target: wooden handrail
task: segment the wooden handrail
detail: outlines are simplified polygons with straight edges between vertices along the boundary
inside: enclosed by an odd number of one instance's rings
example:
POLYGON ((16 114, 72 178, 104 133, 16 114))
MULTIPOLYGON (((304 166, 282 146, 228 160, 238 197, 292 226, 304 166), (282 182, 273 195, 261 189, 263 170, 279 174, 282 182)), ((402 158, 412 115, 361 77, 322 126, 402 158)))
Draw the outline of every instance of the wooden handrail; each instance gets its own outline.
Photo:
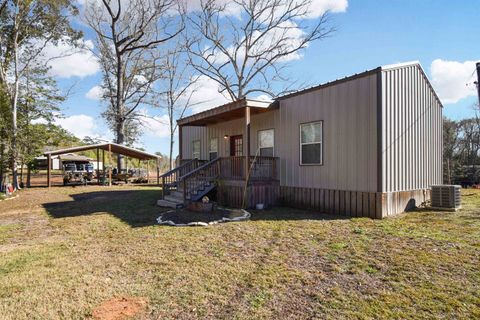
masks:
POLYGON ((197 160, 199 159, 191 159, 183 164, 165 173, 160 176, 161 178, 164 177, 171 175, 197 160))
POLYGON ((205 190, 209 186, 213 184, 215 179, 218 177, 220 170, 219 162, 220 158, 216 158, 202 165, 196 169, 179 178, 183 185, 183 197, 185 202, 188 199, 192 200, 192 196, 201 190, 205 190))
POLYGON ((248 179, 254 181, 276 179, 276 162, 278 158, 274 157, 252 156, 248 157, 244 156, 234 156, 230 157, 219 157, 202 164, 200 160, 196 159, 191 160, 172 170, 162 175, 163 197, 173 188, 179 189, 183 185, 183 192, 184 200, 191 199, 193 195, 198 195, 199 190, 208 190, 205 188, 210 188, 217 178, 236 180, 243 180, 248 179), (248 172, 246 172, 245 160, 248 161, 248 172))
POLYGON ((162 182, 162 200, 169 193, 172 188, 178 188, 178 185, 181 180, 179 179, 184 172, 189 172, 195 169, 199 166, 200 161, 197 158, 190 160, 183 164, 167 172, 161 176, 162 182))
POLYGON ((188 178, 193 175, 205 168, 210 166, 220 160, 222 158, 216 158, 200 166, 194 170, 186 174, 185 175, 180 177, 179 180, 181 181, 188 178))

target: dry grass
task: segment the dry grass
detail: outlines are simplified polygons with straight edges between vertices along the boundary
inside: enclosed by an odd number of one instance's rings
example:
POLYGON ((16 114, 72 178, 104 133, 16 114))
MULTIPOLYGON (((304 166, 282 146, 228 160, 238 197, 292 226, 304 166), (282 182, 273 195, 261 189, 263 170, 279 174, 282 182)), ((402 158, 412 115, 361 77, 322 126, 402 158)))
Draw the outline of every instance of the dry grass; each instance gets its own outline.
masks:
POLYGON ((418 211, 381 221, 362 218, 346 219, 284 208, 254 214, 252 221, 219 225, 207 228, 177 228, 157 226, 153 224, 161 210, 154 205, 159 193, 158 189, 151 187, 69 187, 21 191, 20 198, 0 202, 0 319, 70 319, 89 318, 96 307, 116 297, 128 296, 139 297, 149 301, 146 311, 136 317, 142 319, 288 319, 325 318, 336 319, 421 318, 468 319, 480 317, 480 191, 464 192, 464 210, 456 213, 418 211))

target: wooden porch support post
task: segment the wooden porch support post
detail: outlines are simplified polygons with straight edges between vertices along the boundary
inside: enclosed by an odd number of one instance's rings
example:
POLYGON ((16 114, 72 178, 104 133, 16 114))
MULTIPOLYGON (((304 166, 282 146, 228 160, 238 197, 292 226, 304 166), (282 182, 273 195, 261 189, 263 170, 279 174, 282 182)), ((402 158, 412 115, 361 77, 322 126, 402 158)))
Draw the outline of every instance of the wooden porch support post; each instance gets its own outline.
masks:
POLYGON ((51 186, 51 154, 48 154, 47 157, 47 187, 50 188, 51 186))
POLYGON ((251 121, 250 112, 250 107, 247 106, 245 109, 245 129, 246 149, 245 156, 246 154, 245 161, 245 166, 244 177, 246 181, 248 173, 249 168, 250 152, 250 125, 251 121))
POLYGON ((97 177, 97 184, 100 185, 100 176, 99 159, 99 148, 96 149, 97 166, 97 171, 96 169, 97 177))
POLYGON ((109 144, 108 147, 109 164, 109 186, 112 186, 112 163, 111 148, 111 144, 109 144))
POLYGON ((157 179, 157 186, 160 186, 160 177, 159 164, 159 160, 157 157, 156 161, 156 165, 157 179))
MULTIPOLYGON (((179 164, 177 165, 180 165, 183 158, 183 151, 182 153, 183 145, 183 126, 180 125, 178 129, 179 129, 179 133, 178 137, 179 141, 179 164)), ((173 159, 170 159, 170 161, 173 161, 173 159)))

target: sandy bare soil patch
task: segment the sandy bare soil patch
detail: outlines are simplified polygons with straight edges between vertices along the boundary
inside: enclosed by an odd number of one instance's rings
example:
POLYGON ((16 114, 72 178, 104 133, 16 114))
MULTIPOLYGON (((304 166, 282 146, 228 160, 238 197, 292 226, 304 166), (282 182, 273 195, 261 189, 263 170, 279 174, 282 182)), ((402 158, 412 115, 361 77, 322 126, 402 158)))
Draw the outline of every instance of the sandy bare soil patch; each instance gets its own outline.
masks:
POLYGON ((117 297, 104 302, 93 310, 92 315, 93 319, 98 320, 121 320, 130 318, 139 314, 144 311, 148 301, 144 298, 136 297, 117 297))

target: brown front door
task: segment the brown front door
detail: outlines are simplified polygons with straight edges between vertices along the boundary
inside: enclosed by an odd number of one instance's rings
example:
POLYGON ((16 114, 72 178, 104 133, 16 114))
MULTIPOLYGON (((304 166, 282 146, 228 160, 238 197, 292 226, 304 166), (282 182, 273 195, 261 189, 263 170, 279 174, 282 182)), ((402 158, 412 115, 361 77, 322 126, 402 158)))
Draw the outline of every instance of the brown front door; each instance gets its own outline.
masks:
POLYGON ((238 135, 236 136, 231 136, 230 139, 230 156, 243 156, 243 139, 242 135, 238 135))

